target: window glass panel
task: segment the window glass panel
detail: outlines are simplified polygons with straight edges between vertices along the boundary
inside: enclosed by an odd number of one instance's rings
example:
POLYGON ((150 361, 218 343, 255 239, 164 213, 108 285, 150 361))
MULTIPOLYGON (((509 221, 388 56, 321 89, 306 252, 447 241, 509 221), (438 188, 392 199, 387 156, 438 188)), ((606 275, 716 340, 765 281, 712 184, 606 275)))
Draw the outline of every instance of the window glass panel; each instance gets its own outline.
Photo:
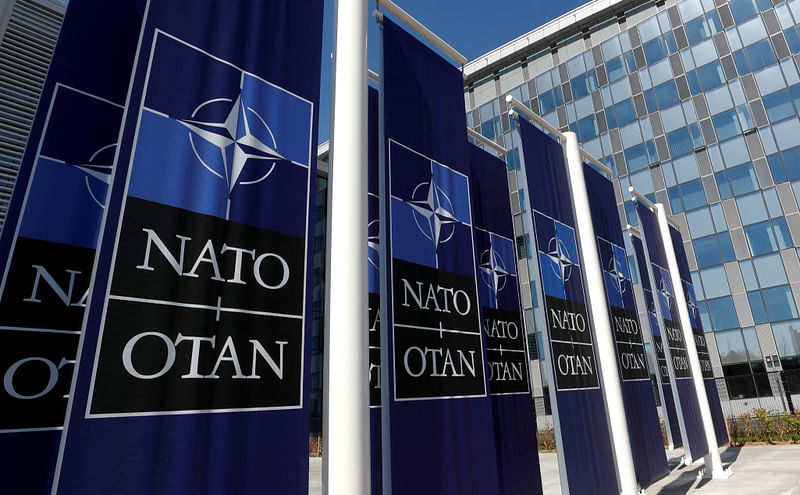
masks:
POLYGON ((721 199, 726 199, 731 198, 733 194, 730 185, 726 172, 722 171, 715 174, 715 177, 718 189, 721 199))
POLYGON ((790 288, 788 285, 762 290, 767 312, 771 321, 777 321, 797 318, 798 314, 790 288))
POLYGON ((746 22, 738 25, 741 40, 744 46, 747 46, 767 37, 767 33, 764 24, 760 17, 756 17, 746 22))
POLYGON ((741 129, 739 123, 735 110, 729 110, 716 115, 712 119, 717 134, 718 140, 724 140, 739 134, 741 133, 741 129))
POLYGON ((673 161, 673 165, 675 174, 679 183, 685 182, 699 177, 699 173, 695 156, 691 155, 680 158, 673 161))
POLYGON ((623 147, 624 148, 628 148, 635 145, 643 142, 642 136, 638 122, 633 123, 620 128, 620 135, 623 147))
POLYGON ((781 69, 788 84, 791 85, 797 84, 800 80, 800 77, 794 64, 791 59, 786 59, 780 63, 781 69))
POLYGON ((772 328, 780 357, 790 357, 800 355, 800 321, 792 321, 776 324, 772 323, 772 328))
POLYGON ((742 47, 738 32, 735 27, 730 27, 732 28, 727 29, 725 33, 729 44, 732 51, 740 50, 742 47))
POLYGON ((586 95, 591 91, 597 89, 598 85, 595 71, 593 69, 583 74, 578 76, 571 80, 571 85, 574 98, 579 98, 586 95))
POLYGON ((617 119, 617 124, 622 125, 635 120, 637 116, 634 104, 632 99, 628 99, 622 101, 614 106, 615 111, 617 119))
POLYGON ((581 56, 577 56, 567 61, 567 67, 570 78, 574 78, 586 72, 586 69, 583 57, 581 56))
POLYGON ((748 352, 749 359, 752 361, 760 360, 762 358, 762 354, 755 330, 753 327, 747 327, 742 330, 745 342, 745 345, 748 352))
POLYGON ((680 52, 681 59, 683 63, 684 69, 688 71, 695 68, 694 60, 689 49, 685 49, 680 52))
POLYGON ((540 75, 536 77, 535 82, 536 80, 536 87, 540 94, 552 89, 553 85, 552 79, 550 75, 550 71, 540 75))
POLYGON ((605 115, 608 129, 615 129, 618 125, 615 112, 613 107, 607 107, 605 110, 605 115))
POLYGON ((778 244, 779 249, 786 249, 792 247, 793 243, 785 218, 784 217, 774 218, 772 222, 775 234, 778 244))
POLYGON ((691 94, 694 96, 702 92, 702 87, 700 83, 700 80, 698 76, 696 71, 690 71, 686 73, 687 80, 690 90, 691 94))
POLYGON ((632 94, 629 80, 625 79, 614 83, 609 86, 614 102, 620 102, 627 98, 631 98, 632 94))
POLYGON ((718 232, 728 229, 725 221, 724 214, 721 204, 717 203, 710 207, 712 218, 714 221, 717 233, 718 232))
POLYGON ((656 86, 666 81, 673 79, 673 76, 670 65, 669 60, 664 60, 657 63, 653 64, 649 67, 649 72, 652 81, 652 85, 656 86))
POLYGON ((649 159, 644 144, 638 145, 625 150, 624 154, 628 167, 630 173, 648 167, 649 163, 649 159))
POLYGON ((727 166, 730 167, 749 161, 749 155, 744 138, 740 136, 724 142, 720 144, 720 147, 727 166))
POLYGON ((770 188, 763 190, 764 198, 767 205, 767 209, 769 214, 771 218, 781 217, 783 213, 775 188, 770 188))
POLYGON ((684 155, 691 152, 693 148, 691 140, 687 128, 678 130, 666 135, 668 146, 672 157, 676 157, 684 155))
POLYGON ((732 297, 724 297, 719 299, 709 300, 708 305, 709 311, 713 325, 716 330, 721 330, 739 327, 739 323, 733 302, 732 297))
POLYGON ((766 311, 760 291, 754 291, 747 294, 752 314, 756 324, 766 323, 769 319, 767 315, 766 311))
POLYGON ((631 184, 634 188, 642 194, 650 194, 654 191, 650 170, 646 169, 636 173, 633 173, 629 176, 631 184))
POLYGON ((601 44, 601 49, 605 60, 607 61, 622 54, 622 51, 620 46, 618 37, 615 36, 601 44))
POLYGON ((724 170, 725 166, 722 157, 719 146, 718 145, 714 145, 708 147, 707 151, 714 171, 719 171, 724 170))
POLYGON ((751 260, 744 260, 739 263, 746 289, 749 290, 757 290, 759 287, 756 275, 751 260))
POLYGON ((724 268, 721 266, 709 268, 700 271, 700 274, 707 298, 715 298, 721 296, 729 295, 730 291, 724 268))
POLYGON ((539 100, 540 110, 541 114, 546 114, 551 112, 556 109, 556 105, 554 93, 552 90, 544 93, 539 96, 539 100))
POLYGON ((689 43, 692 45, 709 37, 711 33, 706 21, 704 17, 700 17, 688 22, 684 25, 689 43))
POLYGON ((706 205, 707 203, 701 180, 695 180, 681 185, 680 189, 684 204, 686 209, 691 209, 706 205))
POLYGON ((797 54, 800 50, 800 36, 797 29, 792 27, 783 32, 785 37, 789 48, 792 54, 797 54))
POLYGON ((669 200, 672 214, 676 214, 684 210, 683 208, 678 187, 669 187, 667 190, 669 200))
POLYGON ((734 195, 739 195, 751 192, 758 189, 758 184, 752 164, 748 164, 732 168, 728 170, 730 181, 734 195))
POLYGON ((753 71, 765 66, 776 62, 777 60, 770 44, 768 40, 763 40, 754 44, 744 48, 753 71))
POLYGON ((773 154, 769 156, 768 155, 767 159, 771 172, 775 184, 785 182, 788 180, 785 172, 783 166, 780 156, 776 154, 773 154))
POLYGON ((800 136, 800 122, 796 117, 773 125, 773 130, 778 147, 781 151, 796 146, 798 142, 798 136, 800 136))
POLYGON ((795 115, 795 109, 788 91, 784 90, 785 91, 780 91, 762 98, 763 103, 770 121, 774 123, 787 117, 795 115))
POLYGON ((757 258, 753 258, 754 268, 762 288, 767 288, 788 283, 781 259, 780 254, 776 253, 775 254, 764 256, 757 258))
POLYGON ((591 96, 586 96, 586 97, 579 99, 574 102, 577 118, 580 119, 586 117, 594 112, 592 99, 591 96))
POLYGON ((717 53, 714 46, 712 39, 708 39, 691 48, 691 49, 696 65, 699 67, 718 59, 717 53))
POLYGON ((681 105, 676 105, 661 111, 661 118, 665 132, 670 132, 676 129, 681 128, 686 126, 686 122, 683 113, 681 105))
POLYGON ((765 69, 754 74, 759 90, 762 95, 766 95, 785 88, 786 86, 781 72, 779 66, 774 66, 765 69))
POLYGON ((597 137, 598 133, 598 129, 594 115, 591 115, 578 121, 578 129, 581 140, 588 140, 597 137))
POLYGON ((693 241, 693 244, 698 266, 700 269, 712 266, 722 264, 722 256, 715 236, 714 235, 693 241))
POLYGON ((627 73, 623 61, 621 57, 616 57, 606 62, 606 69, 608 76, 609 81, 614 81, 626 75, 627 73))
POLYGON ((725 82, 725 75, 719 62, 716 61, 698 68, 697 70, 697 74, 700 80, 702 87, 706 90, 716 87, 725 82))
POLYGON ((736 261, 736 257, 734 249, 731 240, 729 232, 725 231, 718 234, 719 243, 723 254, 723 258, 725 262, 731 262, 736 261))
POLYGON ((736 22, 738 23, 757 14, 758 12, 752 0, 732 0, 729 4, 731 11, 736 22))
POLYGON ((771 226, 769 222, 763 222, 744 227, 747 240, 750 247, 751 253, 755 256, 776 251, 777 245, 771 226))
POLYGON ((742 221, 746 225, 757 222, 767 220, 767 213, 760 193, 754 193, 749 195, 740 197, 736 199, 737 204, 742 221))
POLYGON ((680 100, 675 83, 671 81, 655 87, 654 89, 659 107, 662 108, 677 104, 680 100))
POLYGON ((783 161, 789 179, 795 179, 800 178, 800 147, 796 147, 785 151, 780 154, 783 161))
POLYGON ((699 0, 687 0, 687 1, 679 3, 678 6, 681 16, 684 21, 687 21, 702 14, 703 13, 701 4, 699 0))
POLYGON ((706 98, 711 115, 714 115, 733 107, 733 102, 728 89, 727 86, 723 86, 714 90, 706 92, 706 98))
POLYGON ((643 44, 643 48, 646 60, 648 64, 651 64, 666 57, 667 53, 663 40, 660 38, 656 38, 643 44))
POLYGON ((748 361, 745 345, 740 330, 734 330, 715 333, 715 336, 720 357, 721 364, 726 365, 744 362, 748 361))
POLYGON ((715 233, 714 228, 708 208, 701 208, 697 210, 686 213, 687 220, 692 238, 696 238, 701 237, 715 233))
POLYGON ((635 59, 631 51, 627 51, 623 53, 623 58, 625 62, 628 72, 631 73, 635 72, 637 69, 635 59))
POLYGON ((624 203, 626 215, 627 223, 632 226, 638 226, 638 216, 635 208, 631 200, 624 203))
POLYGON ((667 186, 671 187, 676 185, 676 181, 674 175, 672 162, 667 162, 661 165, 662 170, 665 180, 667 186))

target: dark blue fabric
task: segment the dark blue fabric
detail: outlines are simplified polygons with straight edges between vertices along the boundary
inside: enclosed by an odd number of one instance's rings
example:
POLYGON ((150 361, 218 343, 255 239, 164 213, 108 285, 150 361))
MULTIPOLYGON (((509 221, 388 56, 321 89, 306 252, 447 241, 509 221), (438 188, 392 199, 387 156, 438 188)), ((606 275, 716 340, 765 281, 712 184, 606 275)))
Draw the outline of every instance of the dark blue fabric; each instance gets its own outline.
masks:
POLYGON ((647 309, 648 318, 646 326, 650 331, 652 345, 651 355, 658 368, 653 372, 659 376, 660 392, 662 400, 662 413, 666 426, 669 444, 674 448, 682 446, 682 439, 680 427, 668 375, 665 362, 663 370, 655 349, 655 342, 662 342, 660 327, 655 311, 655 305, 651 289, 649 269, 648 269, 641 239, 633 235, 631 239, 635 254, 639 276, 647 309))
POLYGON ((703 369, 704 382, 718 446, 723 446, 729 442, 727 428, 721 407, 715 379, 711 370, 710 356, 705 341, 706 336, 697 306, 696 296, 691 279, 690 272, 681 234, 674 226, 670 226, 671 241, 678 262, 679 270, 687 300, 687 307, 692 325, 692 330, 695 335, 696 341, 702 341, 702 346, 697 342, 698 353, 703 369))
MULTIPOLYGON (((274 102, 296 102, 289 93, 307 101, 308 115, 285 113, 281 103, 277 114, 267 112, 262 116, 279 129, 276 136, 293 127, 282 122, 306 118, 309 154, 304 183, 291 174, 277 176, 286 181, 287 200, 299 200, 300 210, 275 208, 278 196, 252 198, 234 194, 230 200, 231 218, 239 220, 237 225, 262 232, 266 222, 276 232, 299 235, 308 256, 299 256, 306 267, 312 266, 313 222, 306 213, 313 210, 316 156, 311 147, 316 141, 323 2, 177 0, 170 2, 149 2, 119 150, 119 167, 114 179, 99 254, 98 269, 79 356, 78 375, 62 444, 57 493, 179 494, 278 493, 306 493, 308 488, 309 385, 311 296, 311 269, 299 276, 301 291, 305 294, 304 319, 297 325, 303 329, 303 372, 299 387, 302 406, 296 409, 115 417, 86 417, 100 335, 112 265, 119 268, 140 263, 141 259, 114 259, 115 253, 127 246, 117 246, 117 231, 135 197, 127 192, 127 184, 148 167, 147 160, 133 161, 134 153, 144 140, 136 141, 142 104, 142 130, 158 115, 146 109, 157 108, 171 118, 192 119, 189 97, 213 93, 234 99, 237 91, 249 98, 255 85, 262 96, 280 86, 283 97, 268 97, 274 102), (186 43, 175 60, 159 58, 175 47, 174 38, 186 43), (151 51, 155 55, 152 74, 158 75, 148 80, 151 51), (231 76, 240 78, 242 87, 230 84, 231 76), (249 209, 243 201, 257 201, 249 209)), ((179 183, 183 177, 168 175, 173 169, 165 166, 162 174, 139 182, 157 188, 160 182, 179 183)), ((161 149, 169 164, 184 165, 174 157, 186 152, 185 141, 161 149)), ((165 206, 157 202, 147 203, 177 215, 201 210, 197 204, 165 206)), ((296 152, 302 140, 287 137, 288 148, 278 141, 278 152, 297 162, 296 152)), ((215 208, 202 217, 211 222, 224 222, 215 208)), ((287 161, 274 161, 279 170, 292 170, 287 161)), ((138 197, 157 199, 146 187, 138 197)), ((263 109, 263 101, 255 99, 249 105, 263 109)), ((102 25, 95 11, 92 26, 102 25)), ((207 105, 204 110, 214 114, 215 105, 207 105)), ((99 43, 112 51, 116 46, 110 43, 99 43)), ((236 222, 226 222, 232 231, 236 222)), ((241 181, 253 180, 244 174, 241 181)), ((170 121, 161 126, 169 130, 170 121)))
MULTIPOLYGON (((644 204, 637 202, 637 212, 640 222, 640 226, 651 265, 651 270, 655 283, 659 289, 654 296, 659 298, 662 320, 666 326, 668 321, 672 327, 680 329, 680 324, 674 292, 669 274, 664 241, 661 236, 656 215, 644 204)), ((696 391, 689 370, 688 377, 675 379, 672 384, 674 398, 682 419, 683 444, 690 459, 695 460, 706 455, 709 448, 706 441, 696 391)), ((662 333, 662 339, 666 353, 668 342, 666 335, 662 333)), ((671 360, 667 358, 667 364, 675 369, 671 360)))
POLYGON ((513 223, 507 191, 507 175, 505 162, 474 146, 470 146, 472 198, 479 292, 479 299, 483 312, 485 346, 489 368, 489 387, 494 418, 495 449, 499 474, 499 494, 542 494, 542 488, 537 445, 537 426, 530 386, 529 358, 527 350, 527 337, 521 315, 513 236, 513 223), (504 330, 497 331, 494 323, 498 314, 503 314, 502 321, 514 321, 517 331, 504 330), (520 372, 514 375, 515 365, 520 372))
MULTIPOLYGON (((539 256, 539 271, 545 296, 544 307, 546 316, 552 308, 548 307, 548 295, 560 300, 581 304, 586 302, 580 261, 575 244, 575 223, 565 160, 562 147, 558 143, 526 121, 520 119, 519 128, 530 206, 534 212, 537 248, 534 253, 539 256), (549 260, 546 253, 555 247, 547 244, 554 239, 560 247, 556 250, 569 259, 571 274, 569 278, 554 279, 549 260)), ((598 384, 584 389, 559 390, 552 382, 550 387, 556 387, 555 399, 551 404, 559 423, 556 427, 559 434, 558 454, 566 467, 566 481, 571 493, 617 493, 618 485, 603 394, 598 384)), ((555 364, 550 362, 551 376, 556 376, 555 364)), ((548 335, 552 335, 553 327, 548 323, 548 335)), ((594 360, 594 345, 591 349, 594 360)))
MULTIPOLYGON (((595 234, 598 240, 601 266, 604 271, 604 278, 612 325, 612 334, 616 328, 613 320, 615 312, 621 309, 626 311, 625 315, 635 319, 639 329, 643 326, 638 320, 638 313, 634 297, 632 279, 629 272, 620 222, 612 182, 588 165, 584 165, 584 174, 595 234), (613 281, 608 275, 609 266, 614 268, 613 281), (613 247, 613 253, 604 251, 613 247)), ((637 480, 643 489, 669 473, 660 427, 653 390, 648 372, 637 379, 626 380, 623 375, 623 365, 620 361, 620 348, 616 346, 623 398, 637 480)), ((641 330, 635 340, 636 344, 643 344, 641 330)), ((637 346, 644 352, 643 346, 637 346)))
MULTIPOLYGON (((382 362, 389 372, 390 393, 384 395, 383 420, 389 422, 390 439, 384 439, 384 466, 391 465, 391 480, 384 474, 384 486, 390 486, 394 493, 435 493, 440 494, 499 493, 491 406, 485 386, 484 364, 478 372, 484 379, 483 391, 470 392, 471 398, 440 398, 396 400, 406 389, 396 387, 398 365, 393 358, 398 336, 409 335, 419 339, 421 334, 407 329, 401 334, 395 326, 396 317, 402 309, 402 294, 392 294, 392 284, 400 262, 425 272, 434 283, 455 277, 465 281, 475 278, 469 203, 469 157, 467 153, 466 122, 463 104, 463 82, 461 72, 385 17, 383 23, 382 116, 384 128, 386 176, 381 185, 382 212, 381 227, 394 240, 385 247, 387 255, 381 266, 382 288, 382 327, 388 362, 382 362), (410 205, 419 190, 432 190, 453 218, 434 234, 435 226, 416 224, 410 205)), ((480 323, 477 317, 470 324, 458 328, 480 334, 480 323)), ((449 395, 446 387, 437 394, 449 395)))
POLYGON ((373 363, 380 364, 380 349, 375 349, 375 339, 379 345, 379 329, 372 324, 379 314, 380 291, 379 282, 380 278, 379 269, 380 264, 378 238, 379 240, 379 197, 379 93, 376 89, 368 87, 368 131, 369 135, 368 152, 368 257, 369 300, 378 302, 377 308, 370 304, 370 334, 370 407, 371 494, 379 495, 382 491, 381 448, 381 419, 380 398, 373 400, 380 378, 380 368, 372 369, 373 363), (378 335, 372 335, 376 331, 378 335))
MULTIPOLYGON (((102 147, 116 142, 135 52, 144 1, 128 0, 113 2, 86 0, 73 0, 69 4, 59 35, 20 167, 9 209, 0 237, 0 278, 14 263, 14 246, 20 248, 25 240, 36 242, 41 249, 36 252, 38 260, 61 284, 65 267, 81 271, 79 284, 88 283, 103 209, 90 198, 89 191, 102 202, 105 198, 106 183, 113 157, 113 147, 99 154, 96 162, 89 159, 102 147), (102 162, 103 166, 92 169, 99 174, 93 177, 83 165, 102 162), (69 259, 75 248, 84 256, 81 260, 69 259), (43 155, 64 163, 49 161, 38 154, 41 145, 43 155), (57 269, 47 263, 64 263, 57 269), (46 125, 49 112, 52 120, 46 125)), ((49 409, 49 420, 31 427, 49 428, 45 431, 0 432, 0 475, 3 493, 49 494, 67 401, 59 397, 54 408, 52 403, 40 404, 45 398, 26 401, 25 407, 49 409)), ((25 357, 46 356, 44 349, 50 349, 60 358, 75 359, 83 310, 77 307, 73 321, 58 328, 71 332, 67 335, 23 331, 28 325, 16 322, 17 332, 4 329, 9 315, 4 306, 0 313, 0 360, 4 365, 25 357), (23 349, 8 342, 15 335, 29 335, 34 349, 23 349)), ((43 309, 6 295, 18 290, 30 295, 32 279, 25 279, 24 287, 15 287, 16 280, 9 277, 0 299, 29 315, 43 309)), ((3 398, 2 430, 9 428, 8 421, 26 410, 17 408, 19 401, 8 396, 3 398)), ((67 394, 72 376, 72 366, 68 365, 60 369, 58 384, 51 393, 67 394)), ((14 382, 22 386, 19 373, 14 382)), ((32 325, 39 331, 46 326, 32 325)), ((29 262, 25 268, 33 273, 29 262)))

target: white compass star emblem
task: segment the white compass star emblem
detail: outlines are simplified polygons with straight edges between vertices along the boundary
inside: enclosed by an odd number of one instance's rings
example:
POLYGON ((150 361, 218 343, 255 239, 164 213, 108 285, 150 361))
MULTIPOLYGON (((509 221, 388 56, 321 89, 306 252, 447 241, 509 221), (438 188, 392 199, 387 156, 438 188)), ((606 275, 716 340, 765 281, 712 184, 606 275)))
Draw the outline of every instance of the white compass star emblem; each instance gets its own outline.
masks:
POLYGON ((624 273, 624 267, 620 265, 618 260, 615 255, 609 261, 609 268, 608 273, 613 277, 614 281, 614 286, 621 295, 627 290, 624 283, 626 279, 624 273))
POLYGON ((564 282, 568 281, 571 275, 572 267, 577 265, 568 257, 569 252, 564 242, 556 237, 553 237, 549 242, 547 255, 552 262, 551 266, 555 274, 564 282))
POLYGON ((433 241, 436 248, 440 244, 449 241, 452 237, 455 230, 452 225, 459 222, 454 213, 452 203, 442 189, 435 184, 433 176, 429 182, 424 182, 417 185, 412 194, 412 199, 409 203, 414 212, 414 218, 418 227, 425 237, 433 241))
POLYGON ((511 274, 505 269, 505 265, 498 252, 490 247, 481 254, 479 267, 482 273, 485 282, 493 292, 496 299, 498 293, 504 289, 506 282, 506 277, 511 274))
POLYGON ((379 240, 379 220, 374 220, 368 224, 368 261, 374 268, 379 269, 379 251, 380 247, 379 240))
POLYGON ((198 160, 213 174, 226 181, 229 195, 237 184, 247 185, 261 182, 271 174, 275 166, 275 161, 285 159, 276 149, 277 145, 274 135, 261 115, 253 108, 246 106, 240 94, 235 100, 220 98, 207 101, 195 108, 190 119, 178 121, 190 130, 189 139, 198 160), (238 182, 248 160, 260 160, 273 162, 262 176, 254 180, 238 182), (212 164, 198 152, 194 136, 199 137, 219 149, 222 163, 222 170, 212 164), (222 104, 232 106, 223 122, 214 122, 199 120, 197 115, 202 115, 205 108, 222 104))
POLYGON ((89 194, 93 201, 101 208, 105 208, 105 191, 101 194, 97 191, 93 190, 92 183, 89 179, 89 175, 107 185, 110 184, 111 178, 112 165, 116 143, 113 143, 102 147, 92 154, 87 163, 83 164, 71 164, 71 166, 79 169, 86 174, 85 181, 86 187, 89 194))
POLYGON ((659 292, 664 298, 668 307, 671 308, 671 297, 672 295, 667 285, 666 281, 662 278, 659 285, 659 292))

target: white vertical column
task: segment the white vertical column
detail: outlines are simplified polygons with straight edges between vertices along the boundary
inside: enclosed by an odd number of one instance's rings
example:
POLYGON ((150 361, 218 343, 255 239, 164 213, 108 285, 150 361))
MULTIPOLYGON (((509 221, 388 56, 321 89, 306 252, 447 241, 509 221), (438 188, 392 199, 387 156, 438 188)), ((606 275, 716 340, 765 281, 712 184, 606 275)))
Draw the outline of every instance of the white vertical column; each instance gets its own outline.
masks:
POLYGON ((700 362, 695 343, 690 316, 688 312, 687 300, 680 277, 680 273, 664 206, 659 202, 655 206, 659 229, 664 245, 670 277, 674 290, 679 316, 692 374, 692 380, 695 388, 706 440, 708 444, 709 452, 704 458, 705 467, 704 472, 705 477, 722 479, 729 478, 731 470, 725 470, 722 465, 712 418, 700 362))
POLYGON ((572 132, 565 132, 565 147, 570 183, 574 204, 576 226, 584 265, 587 287, 587 294, 591 300, 588 308, 595 328, 595 344, 599 361, 600 381, 604 394, 620 489, 623 495, 634 495, 640 490, 636 478, 628 428, 623 400, 612 327, 606 302, 604 281, 589 204, 582 162, 576 134, 572 132))
POLYGON ((368 141, 367 56, 367 40, 368 4, 362 0, 337 0, 335 5, 333 74, 332 78, 330 159, 328 191, 328 210, 329 218, 326 266, 326 298, 324 348, 323 457, 323 492, 332 495, 370 495, 370 460, 368 363, 367 186, 368 141))

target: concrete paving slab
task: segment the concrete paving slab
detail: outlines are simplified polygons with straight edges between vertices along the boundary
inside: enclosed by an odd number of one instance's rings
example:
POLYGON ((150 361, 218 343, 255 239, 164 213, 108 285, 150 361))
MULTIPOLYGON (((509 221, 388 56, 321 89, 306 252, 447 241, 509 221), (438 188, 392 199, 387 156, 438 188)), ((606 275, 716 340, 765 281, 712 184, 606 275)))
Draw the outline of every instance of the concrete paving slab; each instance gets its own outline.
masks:
MULTIPOLYGON (((703 463, 699 462, 687 467, 679 465, 684 450, 678 449, 667 454, 671 474, 646 489, 647 495, 684 495, 688 494, 709 495, 800 495, 800 445, 785 445, 783 446, 760 446, 730 447, 722 450, 721 454, 723 465, 732 467, 733 475, 728 479, 697 479, 697 475, 703 467, 703 463)), ((539 456, 543 482, 543 494, 548 495, 556 495, 561 493, 556 453, 546 453, 539 456)), ((321 495, 321 458, 310 458, 309 495, 321 495)))

